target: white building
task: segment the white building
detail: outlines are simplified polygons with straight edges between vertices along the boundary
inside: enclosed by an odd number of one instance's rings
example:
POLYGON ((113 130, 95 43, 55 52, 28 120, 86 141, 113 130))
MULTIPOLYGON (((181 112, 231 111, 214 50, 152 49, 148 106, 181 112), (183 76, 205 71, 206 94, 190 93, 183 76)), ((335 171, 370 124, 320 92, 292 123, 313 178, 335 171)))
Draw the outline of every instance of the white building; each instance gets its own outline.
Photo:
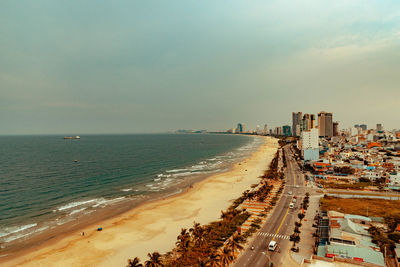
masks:
POLYGON ((375 180, 379 179, 383 177, 383 171, 381 170, 376 170, 376 169, 372 171, 364 171, 361 177, 369 179, 371 181, 377 181, 375 180))
POLYGON ((302 145, 301 145, 303 150, 308 149, 308 148, 315 149, 319 147, 319 133, 317 128, 314 128, 308 131, 303 131, 301 134, 301 141, 302 145))
POLYGON ((305 131, 301 132, 300 141, 300 149, 301 149, 304 160, 304 161, 317 160, 319 159, 319 132, 318 128, 314 128, 307 131, 305 131))

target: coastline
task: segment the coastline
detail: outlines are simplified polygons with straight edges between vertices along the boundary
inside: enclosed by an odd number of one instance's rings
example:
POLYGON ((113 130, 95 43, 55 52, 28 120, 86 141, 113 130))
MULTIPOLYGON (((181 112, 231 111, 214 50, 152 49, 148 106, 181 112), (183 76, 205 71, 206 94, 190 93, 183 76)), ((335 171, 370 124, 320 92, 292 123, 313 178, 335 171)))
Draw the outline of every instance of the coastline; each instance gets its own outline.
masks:
POLYGON ((92 224, 78 231, 71 232, 49 241, 45 242, 38 247, 27 250, 24 254, 11 259, 4 258, 0 260, 5 266, 23 265, 58 266, 95 266, 126 265, 128 258, 139 257, 144 261, 148 252, 158 251, 164 253, 172 249, 175 245, 176 238, 182 228, 189 228, 194 221, 204 224, 219 218, 221 210, 225 210, 234 199, 238 197, 253 184, 259 181, 259 177, 268 166, 278 147, 277 140, 269 137, 264 137, 265 142, 247 158, 236 164, 227 172, 214 174, 196 183, 191 187, 178 194, 144 203, 112 218, 92 224), (97 233, 96 229, 100 226, 103 227, 103 231, 97 233), (85 231, 85 236, 80 235, 85 231))

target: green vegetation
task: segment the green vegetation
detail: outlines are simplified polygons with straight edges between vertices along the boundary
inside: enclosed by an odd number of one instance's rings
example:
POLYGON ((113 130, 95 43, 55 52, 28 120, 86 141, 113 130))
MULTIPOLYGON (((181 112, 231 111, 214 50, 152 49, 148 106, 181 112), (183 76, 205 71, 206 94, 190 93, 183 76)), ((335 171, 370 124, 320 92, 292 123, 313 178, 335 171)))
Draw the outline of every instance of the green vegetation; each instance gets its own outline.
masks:
POLYGON ((384 233, 383 229, 372 226, 368 230, 372 237, 372 242, 376 243, 380 248, 382 252, 383 251, 386 249, 387 251, 391 250, 395 248, 395 242, 391 239, 390 239, 386 233, 384 233))
POLYGON ((133 260, 129 259, 128 262, 128 263, 127 267, 142 267, 144 266, 140 263, 140 259, 137 257, 136 256, 133 260))

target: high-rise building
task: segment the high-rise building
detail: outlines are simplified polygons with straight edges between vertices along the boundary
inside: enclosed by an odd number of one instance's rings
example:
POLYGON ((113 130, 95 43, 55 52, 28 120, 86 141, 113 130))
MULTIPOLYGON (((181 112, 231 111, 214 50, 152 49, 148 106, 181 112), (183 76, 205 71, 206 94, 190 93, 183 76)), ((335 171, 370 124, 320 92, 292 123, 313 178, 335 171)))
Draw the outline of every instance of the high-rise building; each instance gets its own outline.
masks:
POLYGON ((367 129, 367 125, 365 124, 361 124, 360 127, 363 131, 366 131, 367 129))
POLYGON ((282 127, 283 135, 287 136, 291 136, 292 135, 291 131, 291 127, 289 125, 285 125, 282 127))
POLYGON ((315 115, 313 114, 304 114, 304 115, 301 121, 301 131, 308 131, 313 128, 315 128, 315 115))
POLYGON ((266 123, 264 126, 264 135, 265 135, 269 134, 268 127, 268 126, 266 123))
MULTIPOLYGON (((301 122, 300 126, 301 128, 301 132, 306 131, 307 131, 311 128, 309 127, 310 125, 310 121, 309 114, 304 114, 302 119, 301 122)), ((300 134, 301 136, 301 133, 300 134)))
POLYGON ((377 124, 376 126, 376 130, 379 131, 383 131, 383 127, 382 124, 377 124))
POLYGON ((313 128, 308 131, 303 131, 301 134, 300 139, 301 149, 304 160, 304 161, 317 160, 319 159, 319 131, 317 128, 313 128))
POLYGON ((256 133, 258 134, 262 134, 262 133, 260 125, 257 125, 256 128, 256 133))
POLYGON ((339 123, 337 122, 333 122, 333 136, 339 136, 339 123))
POLYGON ((333 136, 333 117, 332 113, 323 112, 319 112, 321 113, 318 113, 318 122, 319 132, 319 136, 329 138, 333 136))
POLYGON ((234 132, 239 133, 244 133, 245 131, 245 125, 242 123, 238 123, 237 126, 236 131, 234 132))
POLYGON ((282 127, 275 127, 274 131, 274 135, 281 136, 283 135, 283 132, 282 127))
POLYGON ((311 119, 310 127, 311 125, 310 129, 316 128, 315 121, 315 115, 314 114, 310 114, 310 121, 311 119))
POLYGON ((300 136, 301 126, 300 128, 302 117, 302 112, 293 112, 292 115, 292 132, 293 136, 300 136))

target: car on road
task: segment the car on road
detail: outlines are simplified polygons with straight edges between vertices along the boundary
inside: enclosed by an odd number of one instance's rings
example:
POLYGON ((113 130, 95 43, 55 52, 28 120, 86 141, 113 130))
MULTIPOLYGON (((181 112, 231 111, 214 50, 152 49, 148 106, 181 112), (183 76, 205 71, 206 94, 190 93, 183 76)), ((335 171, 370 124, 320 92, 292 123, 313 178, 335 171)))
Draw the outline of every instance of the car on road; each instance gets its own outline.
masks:
POLYGON ((275 250, 277 246, 277 242, 276 241, 272 241, 269 243, 268 250, 271 251, 275 251, 275 250))
POLYGON ((293 209, 294 207, 294 203, 290 203, 289 206, 290 209, 293 209))
POLYGON ((292 195, 292 191, 289 191, 288 194, 291 195, 292 195))
POLYGON ((299 185, 294 186, 297 188, 299 188, 299 185))

